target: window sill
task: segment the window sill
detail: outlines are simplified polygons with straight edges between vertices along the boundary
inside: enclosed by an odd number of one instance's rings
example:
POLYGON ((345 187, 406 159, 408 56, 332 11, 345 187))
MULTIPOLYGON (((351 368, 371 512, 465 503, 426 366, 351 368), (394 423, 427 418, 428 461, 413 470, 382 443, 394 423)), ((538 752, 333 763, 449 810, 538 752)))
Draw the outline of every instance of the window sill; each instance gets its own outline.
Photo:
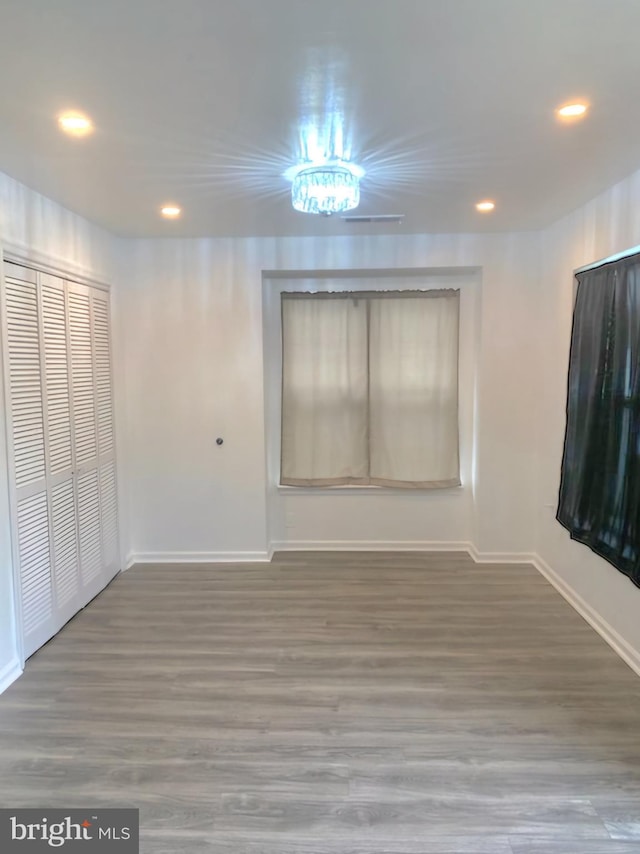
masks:
POLYGON ((383 487, 365 485, 327 486, 320 487, 276 485, 277 492, 284 495, 335 495, 339 494, 356 495, 418 495, 423 496, 428 494, 432 495, 445 494, 449 496, 464 494, 464 483, 456 486, 437 488, 424 488, 420 489, 383 487))

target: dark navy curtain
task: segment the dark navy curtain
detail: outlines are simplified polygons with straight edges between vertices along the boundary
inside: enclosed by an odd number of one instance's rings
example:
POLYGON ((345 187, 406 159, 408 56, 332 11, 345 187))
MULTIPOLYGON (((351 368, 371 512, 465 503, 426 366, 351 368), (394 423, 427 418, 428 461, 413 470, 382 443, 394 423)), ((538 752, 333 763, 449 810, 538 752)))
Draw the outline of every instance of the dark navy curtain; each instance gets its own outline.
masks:
POLYGON ((579 274, 573 321, 567 397, 567 419, 557 520, 569 530, 572 538, 588 546, 640 585, 640 255, 634 256, 579 274))

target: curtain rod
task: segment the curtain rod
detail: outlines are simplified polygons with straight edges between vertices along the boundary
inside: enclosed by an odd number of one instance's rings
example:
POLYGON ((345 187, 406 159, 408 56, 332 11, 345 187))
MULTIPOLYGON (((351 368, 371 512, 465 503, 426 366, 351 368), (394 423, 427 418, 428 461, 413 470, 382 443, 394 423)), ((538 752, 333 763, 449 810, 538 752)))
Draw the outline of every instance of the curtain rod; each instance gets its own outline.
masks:
POLYGON ((625 258, 636 254, 640 254, 640 245, 629 249, 583 266, 574 270, 574 275, 576 275, 625 258))

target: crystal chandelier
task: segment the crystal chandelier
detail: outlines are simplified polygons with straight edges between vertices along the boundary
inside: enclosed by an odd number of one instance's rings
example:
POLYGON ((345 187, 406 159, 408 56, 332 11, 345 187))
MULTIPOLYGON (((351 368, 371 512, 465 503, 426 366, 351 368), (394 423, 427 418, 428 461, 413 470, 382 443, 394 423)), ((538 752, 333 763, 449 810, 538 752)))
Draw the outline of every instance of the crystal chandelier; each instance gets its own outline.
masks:
POLYGON ((363 171, 346 163, 342 162, 338 164, 327 164, 300 169, 293 178, 292 187, 292 204, 295 210, 307 213, 322 214, 326 216, 356 208, 360 199, 360 178, 363 171))

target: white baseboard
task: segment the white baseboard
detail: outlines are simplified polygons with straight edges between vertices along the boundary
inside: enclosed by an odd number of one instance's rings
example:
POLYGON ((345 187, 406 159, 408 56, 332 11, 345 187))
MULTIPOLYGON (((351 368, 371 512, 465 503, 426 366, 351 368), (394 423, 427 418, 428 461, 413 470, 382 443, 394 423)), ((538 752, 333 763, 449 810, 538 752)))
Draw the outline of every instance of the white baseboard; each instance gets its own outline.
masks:
POLYGON ((466 541, 388 541, 327 540, 319 541, 303 540, 291 541, 274 541, 271 545, 272 552, 283 551, 374 551, 386 552, 390 551, 455 552, 466 552, 478 563, 521 564, 530 564, 534 562, 535 554, 526 552, 497 552, 487 553, 478 551, 473 543, 466 541))
POLYGON ((192 565, 219 563, 263 563, 271 560, 268 551, 225 551, 223 552, 149 552, 131 553, 128 557, 126 565, 128 569, 135 565, 144 564, 194 564, 192 565))
POLYGON ((468 549, 469 553, 476 563, 517 564, 533 564, 536 556, 534 553, 522 552, 480 552, 471 542, 468 549))
POLYGON ((349 551, 390 552, 412 551, 423 552, 445 551, 450 552, 469 552, 470 546, 469 542, 435 541, 393 541, 324 540, 320 541, 302 540, 290 540, 288 541, 275 541, 271 543, 270 552, 287 551, 330 551, 345 552, 349 551))
POLYGON ((246 552, 237 551, 219 552, 149 552, 131 553, 126 557, 125 568, 128 569, 137 564, 214 563, 268 562, 272 560, 274 553, 281 551, 318 551, 425 552, 466 552, 478 563, 490 563, 513 564, 534 563, 535 557, 534 553, 512 552, 479 552, 473 544, 467 541, 369 540, 289 540, 271 542, 267 550, 246 552))
POLYGON ((13 682, 17 680, 22 673, 23 670, 18 659, 16 657, 0 670, 0 694, 2 694, 13 682))
POLYGON ((640 675, 640 652, 632 646, 567 583, 538 555, 534 555, 533 563, 541 574, 546 578, 565 599, 627 664, 636 674, 640 675))

